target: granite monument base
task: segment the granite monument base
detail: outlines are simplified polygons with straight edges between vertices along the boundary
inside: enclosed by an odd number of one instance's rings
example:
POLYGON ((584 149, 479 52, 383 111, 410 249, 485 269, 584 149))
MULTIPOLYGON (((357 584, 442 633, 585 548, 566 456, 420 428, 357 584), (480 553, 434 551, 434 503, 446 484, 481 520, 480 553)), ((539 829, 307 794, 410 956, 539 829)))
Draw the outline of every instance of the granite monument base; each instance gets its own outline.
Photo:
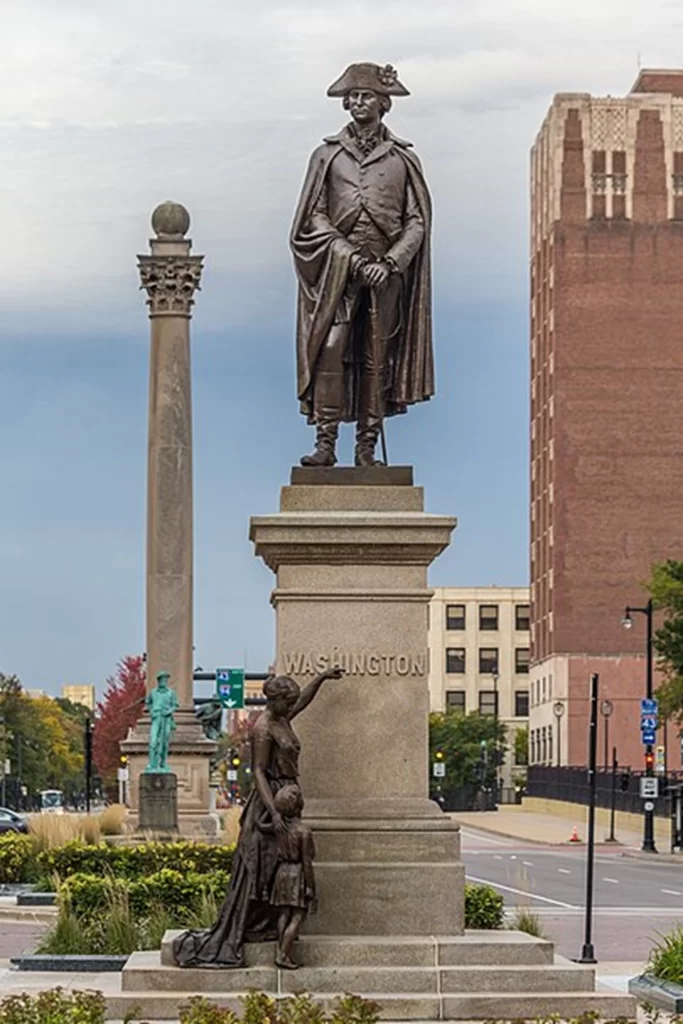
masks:
POLYGON ((447 546, 456 521, 450 517, 424 513, 422 488, 413 486, 411 467, 294 469, 290 486, 282 488, 280 513, 252 518, 251 535, 256 551, 277 576, 272 599, 277 615, 277 670, 305 684, 330 665, 344 668, 343 680, 326 682, 315 701, 294 723, 302 744, 300 768, 306 819, 314 830, 317 848, 316 867, 319 913, 306 921, 306 932, 330 935, 380 936, 461 934, 464 924, 464 870, 459 860, 459 828, 428 797, 428 606, 431 595, 427 582, 427 567, 447 546))
POLYGON ((132 953, 121 975, 121 991, 107 996, 107 1018, 122 1020, 129 1012, 150 1020, 174 1020, 193 994, 223 1008, 241 1009, 240 996, 252 989, 263 990, 278 1001, 296 992, 307 991, 329 1014, 342 994, 352 992, 379 1003, 381 1019, 388 1021, 518 1020, 555 1017, 567 1020, 595 1010, 601 1020, 634 1019, 635 999, 616 991, 596 990, 595 968, 580 966, 555 956, 551 943, 516 931, 468 932, 459 937, 423 936, 342 938, 307 935, 296 944, 294 955, 301 968, 295 971, 280 970, 273 965, 273 943, 245 946, 246 967, 238 969, 178 968, 173 961, 172 942, 177 932, 166 932, 161 951, 132 953))
POLYGON ((142 831, 168 832, 173 833, 178 831, 177 782, 177 776, 171 772, 156 772, 144 771, 141 775, 139 781, 139 809, 138 828, 142 831))

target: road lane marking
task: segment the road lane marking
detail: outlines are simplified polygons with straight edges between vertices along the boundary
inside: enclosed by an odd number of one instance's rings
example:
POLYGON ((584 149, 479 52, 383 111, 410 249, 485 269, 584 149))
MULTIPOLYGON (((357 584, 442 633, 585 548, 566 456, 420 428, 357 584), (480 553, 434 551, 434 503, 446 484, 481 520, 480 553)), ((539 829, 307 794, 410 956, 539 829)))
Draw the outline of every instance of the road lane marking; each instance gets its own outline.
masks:
POLYGON ((676 896, 680 896, 683 894, 679 891, 667 889, 662 888, 660 891, 664 894, 676 896))
POLYGON ((506 846, 510 845, 509 841, 505 841, 488 836, 481 833, 475 832, 461 827, 460 832, 461 836, 471 838, 483 842, 498 846, 506 846))
POLYGON ((523 865, 526 866, 534 866, 532 862, 527 861, 523 861, 523 865))
POLYGON ((613 878, 605 877, 602 880, 607 883, 614 884, 619 884, 618 880, 613 878))
POLYGON ((560 868, 562 869, 558 869, 558 873, 566 874, 567 875, 571 874, 571 873, 568 869, 564 869, 560 868))
POLYGON ((542 896, 535 893, 518 889, 493 881, 479 878, 467 874, 469 881, 479 884, 489 885, 493 887, 513 894, 531 898, 537 900, 559 907, 572 910, 579 909, 576 905, 542 896))
POLYGON ((492 859, 501 860, 503 859, 502 855, 494 855, 492 859))

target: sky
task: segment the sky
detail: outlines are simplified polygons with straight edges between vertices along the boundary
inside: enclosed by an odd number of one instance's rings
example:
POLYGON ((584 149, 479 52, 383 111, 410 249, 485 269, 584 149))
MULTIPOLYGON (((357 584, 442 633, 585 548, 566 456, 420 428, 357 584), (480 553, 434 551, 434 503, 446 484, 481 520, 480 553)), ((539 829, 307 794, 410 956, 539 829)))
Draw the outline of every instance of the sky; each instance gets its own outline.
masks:
MULTIPOLYGON (((143 652, 148 322, 136 270, 135 254, 148 251, 149 215, 161 200, 181 201, 191 212, 194 252, 206 255, 206 268, 192 323, 195 466, 195 639, 197 664, 264 670, 273 658, 272 576, 248 543, 248 517, 277 510, 279 489, 313 439, 296 405, 293 336, 295 284, 286 238, 308 155, 323 136, 340 129, 347 116, 324 92, 347 64, 361 59, 394 64, 412 96, 396 101, 388 122, 396 134, 414 141, 434 198, 434 302, 437 397, 387 425, 391 462, 413 465, 430 511, 455 515, 460 521, 451 547, 431 569, 433 586, 516 585, 528 583, 528 151, 555 91, 625 94, 642 66, 681 67, 681 0, 468 0, 249 0, 150 0, 1 0, 4 57, 0 68, 0 228, 4 251, 0 283, 0 672, 18 674, 26 686, 56 693, 63 683, 95 682, 100 690, 122 655, 143 652)), ((340 453, 348 462, 353 438, 345 429, 340 453)))

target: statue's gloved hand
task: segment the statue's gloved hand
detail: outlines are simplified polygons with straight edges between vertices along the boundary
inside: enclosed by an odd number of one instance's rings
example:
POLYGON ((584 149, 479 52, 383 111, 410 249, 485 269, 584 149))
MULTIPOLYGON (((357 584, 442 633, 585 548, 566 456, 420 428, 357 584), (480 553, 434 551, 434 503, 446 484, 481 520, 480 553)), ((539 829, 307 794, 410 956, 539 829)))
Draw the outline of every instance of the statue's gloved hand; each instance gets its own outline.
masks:
POLYGON ((377 291, 381 291, 385 288, 390 276, 390 268, 386 263, 382 262, 367 263, 363 269, 363 277, 366 284, 377 291))
POLYGON ((356 277, 361 271, 368 261, 359 253, 355 252, 351 255, 350 262, 351 277, 356 277))

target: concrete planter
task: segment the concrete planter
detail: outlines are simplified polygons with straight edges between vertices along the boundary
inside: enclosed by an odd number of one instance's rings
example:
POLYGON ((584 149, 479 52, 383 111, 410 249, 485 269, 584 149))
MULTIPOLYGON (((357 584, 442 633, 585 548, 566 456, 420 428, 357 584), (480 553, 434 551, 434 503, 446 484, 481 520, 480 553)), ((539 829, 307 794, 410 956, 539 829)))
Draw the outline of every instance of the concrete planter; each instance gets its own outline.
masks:
POLYGON ((44 954, 28 954, 10 959, 11 966, 21 971, 92 973, 109 972, 120 972, 128 960, 128 956, 106 955, 66 955, 44 954))
POLYGON ((650 974, 644 974, 629 980, 629 993, 634 996, 641 1002, 646 1003, 674 1014, 683 1013, 683 986, 674 983, 661 980, 650 974))

